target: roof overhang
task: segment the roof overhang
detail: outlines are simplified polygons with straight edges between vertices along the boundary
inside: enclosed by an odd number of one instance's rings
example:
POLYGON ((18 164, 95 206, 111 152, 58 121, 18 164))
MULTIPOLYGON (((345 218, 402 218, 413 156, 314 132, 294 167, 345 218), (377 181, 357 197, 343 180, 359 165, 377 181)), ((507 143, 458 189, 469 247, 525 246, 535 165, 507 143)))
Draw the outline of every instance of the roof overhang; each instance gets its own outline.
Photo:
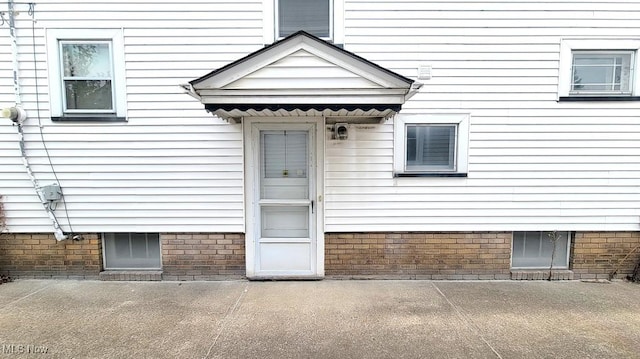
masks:
POLYGON ((337 118, 344 122, 370 122, 388 118, 399 111, 404 102, 416 93, 421 85, 410 79, 375 64, 365 59, 305 32, 300 31, 191 82, 183 86, 188 93, 199 100, 211 113, 228 120, 237 120, 248 116, 275 117, 322 116, 329 120, 337 118))

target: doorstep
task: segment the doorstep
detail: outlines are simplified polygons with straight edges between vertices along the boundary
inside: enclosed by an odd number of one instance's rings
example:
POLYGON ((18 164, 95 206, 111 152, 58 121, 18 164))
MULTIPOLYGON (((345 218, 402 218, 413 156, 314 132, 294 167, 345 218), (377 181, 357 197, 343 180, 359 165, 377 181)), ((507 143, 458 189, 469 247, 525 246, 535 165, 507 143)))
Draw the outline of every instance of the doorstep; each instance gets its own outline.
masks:
POLYGON ((162 281, 162 271, 104 271, 99 273, 99 279, 103 281, 162 281))
MULTIPOLYGON (((511 270, 511 280, 549 280, 549 270, 511 270)), ((574 280, 574 275, 573 271, 569 270, 552 270, 551 280, 574 280)))

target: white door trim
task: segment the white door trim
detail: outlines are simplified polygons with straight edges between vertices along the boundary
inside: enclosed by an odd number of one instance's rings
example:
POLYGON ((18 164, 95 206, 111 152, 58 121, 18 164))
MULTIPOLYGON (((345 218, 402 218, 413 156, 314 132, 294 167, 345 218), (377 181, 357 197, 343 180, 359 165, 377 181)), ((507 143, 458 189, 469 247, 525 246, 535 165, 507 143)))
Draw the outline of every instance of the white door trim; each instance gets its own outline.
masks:
POLYGON ((320 279, 324 277, 324 160, 325 132, 324 118, 303 117, 297 118, 279 118, 270 117, 266 118, 243 118, 245 169, 245 242, 246 276, 250 279, 320 279), (310 179, 310 184, 314 186, 312 193, 314 192, 314 210, 316 219, 315 232, 315 267, 313 273, 302 275, 265 275, 257 272, 257 240, 259 235, 256 226, 256 218, 259 214, 257 210, 256 195, 257 186, 259 186, 259 161, 256 157, 259 145, 254 139, 256 130, 267 129, 287 129, 292 128, 294 124, 308 125, 308 129, 313 132, 314 141, 315 161, 313 162, 315 177, 310 179))

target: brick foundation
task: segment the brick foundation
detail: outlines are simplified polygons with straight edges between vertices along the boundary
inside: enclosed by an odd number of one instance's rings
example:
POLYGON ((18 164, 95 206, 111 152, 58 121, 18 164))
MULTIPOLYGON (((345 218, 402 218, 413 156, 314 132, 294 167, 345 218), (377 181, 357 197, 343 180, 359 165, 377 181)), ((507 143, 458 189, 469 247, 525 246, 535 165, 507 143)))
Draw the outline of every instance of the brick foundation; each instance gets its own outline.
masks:
POLYGON ((421 279, 510 279, 511 232, 488 233, 482 232, 463 232, 459 233, 331 233, 325 235, 325 272, 328 277, 421 279))
MULTIPOLYGON (((547 278, 548 272, 543 270, 523 271, 510 271, 511 232, 456 232, 452 233, 329 233, 325 235, 325 275, 330 278, 450 279, 458 280, 489 279, 538 280, 547 278)), ((161 233, 160 237, 162 253, 162 271, 117 271, 101 272, 102 262, 101 242, 97 234, 86 234, 83 241, 56 241, 52 234, 0 234, 0 274, 18 278, 82 278, 110 280, 210 280, 245 278, 245 242, 243 234, 181 233, 161 233)), ((617 270, 615 278, 626 278, 640 260, 640 232, 576 232, 572 238, 569 270, 556 270, 553 279, 608 279, 610 274, 617 270)))
POLYGON ((83 235, 84 241, 73 241, 69 240, 58 242, 52 234, 0 234, 0 273, 16 278, 58 278, 97 279, 101 268, 101 242, 96 234, 89 234, 83 235))
POLYGON ((160 233, 163 271, 162 278, 166 280, 208 280, 241 278, 245 276, 245 251, 244 234, 217 234, 195 233, 160 233))
POLYGON ((634 267, 640 260, 640 248, 636 248, 640 245, 640 232, 576 232, 571 246, 570 263, 570 268, 573 270, 575 279, 609 279, 609 274, 617 269, 617 275, 613 278, 624 278, 631 273, 634 267), (634 252, 627 256, 635 248, 634 252))

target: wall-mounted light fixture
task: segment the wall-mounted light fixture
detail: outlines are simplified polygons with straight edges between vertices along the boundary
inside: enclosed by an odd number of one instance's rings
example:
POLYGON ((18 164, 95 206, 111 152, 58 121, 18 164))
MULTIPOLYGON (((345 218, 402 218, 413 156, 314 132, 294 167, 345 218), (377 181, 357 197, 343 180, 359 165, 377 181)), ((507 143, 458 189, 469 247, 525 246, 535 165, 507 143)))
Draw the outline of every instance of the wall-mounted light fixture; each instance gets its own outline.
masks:
POLYGON ((333 138, 339 140, 344 140, 348 139, 348 124, 346 123, 336 123, 333 128, 333 138))

